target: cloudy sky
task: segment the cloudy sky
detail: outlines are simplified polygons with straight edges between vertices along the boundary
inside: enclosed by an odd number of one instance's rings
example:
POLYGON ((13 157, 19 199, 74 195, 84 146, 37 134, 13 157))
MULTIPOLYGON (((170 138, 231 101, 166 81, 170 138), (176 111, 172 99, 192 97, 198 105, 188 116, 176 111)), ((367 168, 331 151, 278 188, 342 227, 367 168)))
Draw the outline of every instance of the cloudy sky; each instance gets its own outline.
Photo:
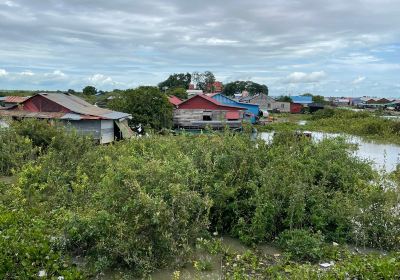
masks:
POLYGON ((0 0, 0 89, 80 89, 89 83, 100 89, 127 88, 142 85, 154 85, 168 77, 172 73, 211 70, 222 83, 237 80, 252 80, 269 85, 271 95, 296 94, 308 91, 329 96, 387 96, 400 97, 400 0, 240 0, 204 0, 200 1, 168 0, 0 0))

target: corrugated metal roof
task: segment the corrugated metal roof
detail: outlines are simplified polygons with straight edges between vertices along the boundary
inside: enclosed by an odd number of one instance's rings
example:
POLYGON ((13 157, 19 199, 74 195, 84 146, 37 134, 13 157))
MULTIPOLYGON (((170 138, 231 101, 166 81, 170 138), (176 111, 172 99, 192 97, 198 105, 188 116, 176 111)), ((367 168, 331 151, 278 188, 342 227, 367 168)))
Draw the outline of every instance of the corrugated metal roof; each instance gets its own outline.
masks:
POLYGON ((171 96, 169 96, 168 99, 171 104, 176 106, 177 105, 181 103, 183 101, 177 97, 173 95, 171 96))
POLYGON ((11 117, 37 118, 42 119, 52 119, 73 120, 98 120, 102 119, 101 117, 86 115, 76 114, 72 113, 54 112, 35 112, 20 110, 0 110, 0 116, 11 117))
POLYGON ((219 102, 211 97, 208 96, 204 94, 198 94, 186 100, 181 102, 179 105, 180 105, 187 102, 192 99, 198 96, 207 100, 215 104, 216 105, 226 107, 232 108, 240 110, 246 110, 246 108, 238 107, 239 106, 234 106, 223 104, 219 102))
POLYGON ((130 114, 119 112, 97 107, 76 96, 70 94, 56 93, 40 93, 38 94, 72 111, 72 114, 63 114, 63 119, 69 119, 73 120, 82 119, 98 119, 100 118, 117 120, 116 119, 130 118, 130 114), (80 118, 77 116, 80 115, 80 118))
POLYGON ((34 112, 19 110, 0 110, 0 116, 19 117, 34 118, 53 119, 57 118, 62 118, 65 114, 66 113, 52 112, 34 112))
POLYGON ((295 103, 305 104, 309 104, 313 103, 312 98, 312 96, 291 96, 291 98, 294 104, 295 103))
POLYGON ((2 98, 2 101, 6 103, 21 103, 28 99, 29 97, 13 96, 4 96, 6 97, 2 98))

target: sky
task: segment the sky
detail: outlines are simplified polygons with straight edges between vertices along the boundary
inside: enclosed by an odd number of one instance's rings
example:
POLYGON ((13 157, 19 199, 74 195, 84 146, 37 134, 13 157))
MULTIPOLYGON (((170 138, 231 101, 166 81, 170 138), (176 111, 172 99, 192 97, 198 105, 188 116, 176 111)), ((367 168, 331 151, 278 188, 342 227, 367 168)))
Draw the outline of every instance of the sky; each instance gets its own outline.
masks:
POLYGON ((142 85, 155 85, 164 80, 172 73, 212 71, 218 80, 225 83, 237 80, 249 80, 268 85, 271 95, 296 94, 307 92, 329 96, 373 96, 400 97, 400 0, 250 0, 244 1, 228 0, 150 0, 0 0, 0 89, 54 90, 81 89, 88 84, 102 90, 133 88, 142 85))

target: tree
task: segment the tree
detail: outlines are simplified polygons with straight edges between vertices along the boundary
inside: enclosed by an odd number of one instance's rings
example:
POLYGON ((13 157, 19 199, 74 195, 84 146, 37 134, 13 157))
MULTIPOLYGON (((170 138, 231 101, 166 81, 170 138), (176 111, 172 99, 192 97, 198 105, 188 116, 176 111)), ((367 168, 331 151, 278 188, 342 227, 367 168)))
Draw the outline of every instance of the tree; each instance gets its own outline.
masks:
POLYGON ((67 93, 70 94, 76 94, 75 90, 71 89, 68 89, 67 93))
POLYGON ((188 97, 188 96, 187 92, 185 88, 176 88, 168 90, 167 90, 166 94, 170 96, 173 95, 181 99, 187 99, 188 97))
POLYGON ((86 86, 83 90, 83 94, 86 95, 90 96, 92 95, 96 95, 97 91, 97 89, 93 86, 86 86))
POLYGON ((327 103, 325 100, 324 96, 318 95, 314 95, 313 98, 313 102, 316 103, 323 104, 327 103))
POLYGON ((324 96, 318 95, 314 95, 310 93, 305 93, 301 95, 304 96, 310 96, 312 97, 312 101, 315 103, 323 104, 328 103, 325 100, 324 96))
POLYGON ((292 100, 290 96, 281 96, 276 99, 276 100, 280 102, 292 102, 292 100))
POLYGON ((231 96, 232 96, 237 93, 241 93, 242 91, 247 90, 251 96, 252 95, 259 93, 263 93, 268 95, 268 87, 265 85, 256 83, 252 81, 235 81, 225 85, 223 91, 224 95, 231 96))
POLYGON ((159 89, 161 90, 168 89, 181 88, 188 89, 191 82, 192 77, 190 73, 178 73, 180 74, 175 74, 171 75, 164 81, 158 84, 159 89))
POLYGON ((215 77, 213 73, 209 71, 205 71, 204 73, 194 72, 192 75, 192 79, 195 84, 197 88, 202 90, 205 92, 213 92, 214 88, 213 87, 214 82, 216 81, 215 77))
POLYGON ((128 113, 132 115, 132 120, 130 120, 130 124, 137 125, 141 124, 143 125, 152 127, 154 129, 159 130, 162 128, 170 128, 172 125, 172 119, 173 107, 169 102, 167 96, 156 87, 143 86, 138 88, 125 90, 116 95, 114 99, 109 102, 108 105, 111 109, 128 113))

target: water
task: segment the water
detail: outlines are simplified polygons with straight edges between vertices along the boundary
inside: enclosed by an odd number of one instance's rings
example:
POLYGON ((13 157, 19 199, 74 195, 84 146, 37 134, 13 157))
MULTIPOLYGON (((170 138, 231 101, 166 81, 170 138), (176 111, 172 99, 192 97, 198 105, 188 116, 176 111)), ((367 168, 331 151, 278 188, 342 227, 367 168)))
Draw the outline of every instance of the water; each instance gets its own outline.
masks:
MULTIPOLYGON (((362 159, 367 160, 372 162, 373 167, 377 170, 383 170, 387 172, 391 172, 395 170, 397 166, 400 162, 400 146, 393 144, 386 144, 366 141, 360 137, 348 135, 348 134, 329 133, 321 132, 311 132, 313 141, 321 141, 324 139, 342 137, 344 137, 348 143, 353 144, 357 144, 358 148, 354 153, 354 155, 362 159)), ((274 132, 265 132, 259 134, 261 138, 268 142, 272 142, 274 132)))
MULTIPOLYGON (((207 271, 197 271, 190 262, 181 268, 173 269, 162 269, 155 272, 150 275, 150 279, 155 280, 172 280, 175 272, 179 270, 179 279, 183 280, 200 279, 217 280, 224 279, 222 268, 222 254, 215 255, 211 255, 205 252, 195 252, 192 258, 198 260, 207 260, 211 265, 211 270, 207 271)), ((225 236, 220 239, 223 245, 230 254, 242 254, 249 250, 253 249, 244 245, 237 239, 225 236)), ((256 247, 259 251, 267 255, 281 254, 282 252, 270 244, 261 244, 256 247)), ((119 272, 115 271, 112 271, 96 278, 100 280, 108 280, 119 279, 119 272)))

